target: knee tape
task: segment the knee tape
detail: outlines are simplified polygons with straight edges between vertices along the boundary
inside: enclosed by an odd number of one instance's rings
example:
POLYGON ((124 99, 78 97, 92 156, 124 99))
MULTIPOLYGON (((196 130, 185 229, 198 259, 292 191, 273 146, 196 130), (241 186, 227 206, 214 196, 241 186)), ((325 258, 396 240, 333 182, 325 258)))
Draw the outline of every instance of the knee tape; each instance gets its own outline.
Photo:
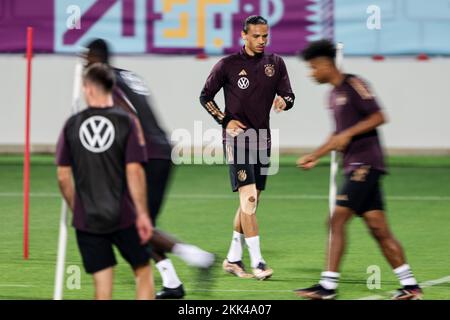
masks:
POLYGON ((256 196, 252 195, 243 195, 245 196, 241 197, 241 209, 245 214, 252 215, 256 213, 257 203, 257 201, 256 196))

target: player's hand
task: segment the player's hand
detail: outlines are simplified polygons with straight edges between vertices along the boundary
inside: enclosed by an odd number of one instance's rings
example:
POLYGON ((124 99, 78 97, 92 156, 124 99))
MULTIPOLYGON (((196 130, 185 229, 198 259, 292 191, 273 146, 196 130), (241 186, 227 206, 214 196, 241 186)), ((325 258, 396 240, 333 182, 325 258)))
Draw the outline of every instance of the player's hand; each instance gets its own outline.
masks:
POLYGON ((344 132, 337 134, 332 136, 330 139, 330 144, 334 147, 332 148, 338 151, 344 151, 350 142, 352 137, 344 132))
POLYGON ((227 135, 228 133, 231 137, 235 137, 244 132, 244 129, 246 129, 246 126, 239 121, 237 120, 231 120, 228 124, 226 129, 227 135))
POLYGON ((285 101, 282 97, 278 96, 277 96, 274 101, 273 107, 274 107, 275 112, 279 113, 279 112, 283 111, 286 107, 287 106, 285 101))
POLYGON ((136 226, 139 236, 141 240, 141 244, 145 244, 150 240, 153 235, 153 226, 147 213, 140 213, 142 214, 137 214, 136 222, 136 226))
POLYGON ((297 167, 307 170, 311 169, 316 166, 316 165, 318 162, 318 160, 314 155, 310 154, 299 158, 297 161, 297 167))

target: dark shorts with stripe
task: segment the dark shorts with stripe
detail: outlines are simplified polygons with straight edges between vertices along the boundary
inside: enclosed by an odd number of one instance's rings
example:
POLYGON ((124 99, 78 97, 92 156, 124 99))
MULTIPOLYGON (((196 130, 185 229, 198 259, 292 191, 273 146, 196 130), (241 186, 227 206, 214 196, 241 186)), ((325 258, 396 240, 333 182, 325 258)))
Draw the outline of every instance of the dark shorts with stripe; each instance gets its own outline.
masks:
POLYGON ((135 224, 130 227, 106 234, 97 234, 76 230, 76 236, 78 245, 82 258, 85 270, 89 275, 116 265, 117 261, 112 246, 116 246, 122 256, 130 265, 134 269, 143 266, 148 265, 151 254, 151 248, 147 245, 141 245, 139 236, 135 224))
POLYGON ((231 185, 233 192, 237 192, 240 187, 252 184, 256 184, 257 190, 265 190, 267 178, 267 173, 270 166, 270 149, 258 150, 253 150, 245 148, 241 148, 235 145, 224 144, 224 154, 228 165, 231 185))
POLYGON ((384 211, 384 202, 382 189, 380 180, 383 175, 382 171, 372 169, 368 166, 362 166, 356 169, 345 176, 345 180, 336 198, 336 205, 352 209, 356 214, 360 216, 369 211, 379 210, 384 211))

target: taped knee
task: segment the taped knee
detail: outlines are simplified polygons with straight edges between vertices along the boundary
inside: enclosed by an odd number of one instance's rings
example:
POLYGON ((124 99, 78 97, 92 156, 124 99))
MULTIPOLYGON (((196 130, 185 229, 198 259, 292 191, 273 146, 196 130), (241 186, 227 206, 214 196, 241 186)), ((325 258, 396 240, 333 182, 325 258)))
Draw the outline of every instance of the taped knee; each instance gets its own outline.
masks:
POLYGON ((256 197, 254 196, 246 196, 242 202, 241 206, 242 210, 245 214, 252 215, 256 213, 257 203, 256 197))

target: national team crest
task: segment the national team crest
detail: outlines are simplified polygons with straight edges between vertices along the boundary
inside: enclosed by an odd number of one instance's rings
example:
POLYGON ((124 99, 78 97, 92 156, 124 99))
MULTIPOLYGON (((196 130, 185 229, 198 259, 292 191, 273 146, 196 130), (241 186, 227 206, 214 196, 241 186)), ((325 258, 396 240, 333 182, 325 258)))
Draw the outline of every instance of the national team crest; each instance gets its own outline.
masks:
POLYGON ((270 64, 266 65, 265 66, 265 72, 266 76, 271 77, 273 77, 275 74, 275 70, 274 65, 270 64))
POLYGON ((239 170, 238 173, 238 179, 240 182, 244 182, 247 178, 247 175, 245 170, 239 170))

